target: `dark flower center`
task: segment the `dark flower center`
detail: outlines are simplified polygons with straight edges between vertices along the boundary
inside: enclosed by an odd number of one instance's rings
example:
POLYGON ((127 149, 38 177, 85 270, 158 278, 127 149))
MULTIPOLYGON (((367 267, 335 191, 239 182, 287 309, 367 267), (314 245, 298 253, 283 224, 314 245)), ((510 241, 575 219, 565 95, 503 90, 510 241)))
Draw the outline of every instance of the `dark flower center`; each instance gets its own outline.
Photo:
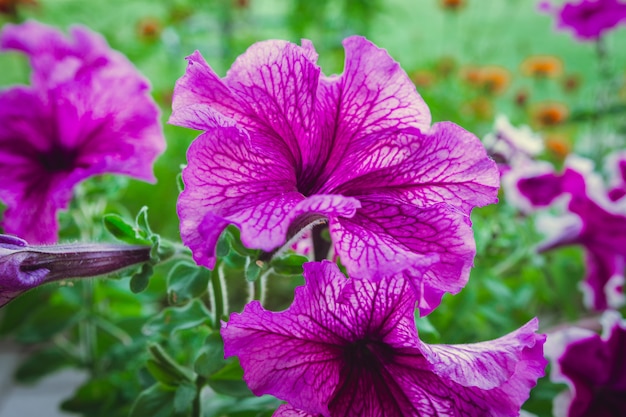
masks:
POLYGON ((66 172, 71 171, 75 168, 75 164, 78 153, 76 149, 69 149, 55 144, 51 149, 38 155, 38 159, 42 167, 49 173, 66 172))
POLYGON ((355 341, 344 348, 344 355, 345 363, 351 367, 358 367, 364 369, 376 370, 379 369, 382 361, 386 362, 392 359, 394 354, 393 349, 388 345, 383 342, 376 340, 372 340, 366 337, 365 339, 355 341))

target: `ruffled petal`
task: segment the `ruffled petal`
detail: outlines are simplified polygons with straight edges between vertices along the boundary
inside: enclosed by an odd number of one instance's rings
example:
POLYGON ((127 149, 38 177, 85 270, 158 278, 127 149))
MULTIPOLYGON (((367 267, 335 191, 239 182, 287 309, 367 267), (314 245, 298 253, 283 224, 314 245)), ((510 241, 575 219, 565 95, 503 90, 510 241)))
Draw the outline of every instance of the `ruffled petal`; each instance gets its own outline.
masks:
POLYGON ((216 260, 214 250, 220 233, 230 222, 242 228, 242 242, 248 246, 270 251, 284 242, 289 224, 289 213, 304 197, 296 191, 293 168, 255 146, 245 132, 235 127, 213 129, 197 138, 188 149, 188 165, 183 171, 184 191, 180 194, 177 205, 183 242, 193 250, 195 262, 212 268, 216 260))
POLYGON ((304 47, 283 41, 274 40, 256 43, 235 61, 223 81, 216 75, 198 52, 187 58, 189 63, 186 73, 177 83, 174 94, 172 117, 170 123, 205 130, 215 126, 234 123, 248 130, 251 136, 258 136, 259 144, 281 150, 290 164, 299 169, 319 162, 320 145, 318 141, 317 118, 314 107, 320 69, 315 63, 315 55, 310 44, 304 47))
POLYGON ((320 417, 319 415, 306 412, 295 408, 289 404, 282 404, 272 415, 272 417, 320 417))
POLYGON ((424 315, 433 310, 439 303, 444 292, 458 293, 467 281, 475 252, 475 246, 471 229, 465 216, 443 204, 422 208, 397 201, 390 201, 382 197, 378 199, 368 197, 372 199, 360 199, 362 207, 352 219, 341 218, 331 219, 329 227, 336 251, 350 276, 368 279, 404 272, 421 294, 420 311, 424 315))
POLYGON ((535 334, 536 320, 505 337, 480 344, 452 346, 423 344, 418 340, 413 315, 416 295, 408 282, 400 276, 378 281, 345 278, 334 263, 325 262, 304 264, 305 286, 296 289, 293 303, 286 311, 274 313, 263 310, 257 302, 250 303, 241 314, 234 313, 222 329, 226 356, 237 355, 244 370, 244 378, 257 395, 268 393, 289 402, 278 411, 288 416, 303 416, 398 417, 424 415, 477 415, 493 417, 512 417, 518 415, 523 402, 545 366, 542 350, 545 337, 535 334))
POLYGON ((430 111, 406 73, 389 55, 386 50, 379 48, 365 38, 354 36, 346 39, 343 43, 346 52, 344 71, 341 75, 321 78, 318 93, 318 112, 321 118, 321 125, 322 142, 331 142, 333 150, 324 169, 323 178, 329 178, 335 170, 339 170, 346 160, 376 139, 372 134, 412 127, 425 131, 429 129, 431 120, 430 111))
POLYGON ((337 299, 346 280, 337 267, 325 262, 324 264, 305 264, 305 277, 307 285, 296 289, 293 305, 283 312, 275 313, 263 310, 258 302, 249 303, 241 314, 233 313, 228 323, 224 324, 221 332, 224 340, 226 357, 237 355, 244 370, 244 378, 253 392, 257 395, 268 393, 288 402, 293 406, 313 414, 329 415, 327 406, 337 382, 343 357, 340 346, 347 339, 352 338, 350 326, 344 322, 337 299), (250 338, 254 338, 255 343, 250 343, 250 338))
POLYGON ((442 203, 455 207, 468 214, 473 207, 496 203, 499 184, 499 173, 495 162, 488 157, 485 149, 478 138, 455 124, 446 122, 436 124, 427 132, 411 129, 376 135, 376 141, 369 146, 363 148, 346 158, 345 165, 342 170, 337 172, 331 182, 339 185, 336 192, 357 197, 374 193, 402 199, 421 207, 442 203))

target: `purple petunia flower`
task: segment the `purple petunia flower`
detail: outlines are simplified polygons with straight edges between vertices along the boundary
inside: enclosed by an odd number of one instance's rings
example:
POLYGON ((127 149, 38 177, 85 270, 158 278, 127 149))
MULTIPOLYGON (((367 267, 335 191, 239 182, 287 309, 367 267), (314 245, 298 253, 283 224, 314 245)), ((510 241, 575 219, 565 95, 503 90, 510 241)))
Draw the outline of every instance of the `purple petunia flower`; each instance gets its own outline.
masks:
POLYGON ((44 283, 70 278, 91 277, 111 273, 139 263, 147 262, 150 258, 150 246, 139 246, 104 244, 91 244, 85 243, 45 246, 30 245, 25 241, 16 237, 0 234, 0 308, 21 294, 44 283))
POLYGON ((605 417, 626 415, 626 362, 624 358, 626 350, 626 323, 616 311, 606 311, 602 317, 603 331, 602 336, 588 329, 571 327, 549 336, 546 345, 546 354, 552 363, 551 380, 560 383, 566 383, 569 389, 556 396, 553 407, 554 417, 605 417))
POLYGON ((572 2, 567 2, 561 7, 553 6, 549 1, 542 1, 539 5, 539 10, 555 16, 557 29, 562 30, 572 30, 576 38, 583 41, 594 40, 598 39, 608 30, 623 23, 626 19, 626 4, 620 0, 582 0, 576 3, 572 2))
POLYGON ((229 223, 240 227, 242 242, 249 247, 273 252, 316 220, 327 219, 334 250, 351 275, 367 278, 405 271, 421 290, 423 314, 437 306, 444 292, 456 293, 466 284, 475 251, 469 216, 472 207, 495 203, 499 181, 497 168, 477 138, 453 123, 430 124, 430 112, 406 74, 388 54, 360 36, 345 39, 346 58, 343 75, 324 77, 316 63, 317 54, 308 40, 301 46, 282 41, 268 41, 255 44, 234 63, 224 79, 220 79, 197 52, 190 56, 186 73, 176 84, 170 123, 206 131, 193 142, 188 152, 188 165, 183 172, 185 188, 178 201, 182 237, 198 263, 211 268, 215 265, 215 246, 221 232, 229 223), (423 280, 421 271, 433 263, 423 280))
POLYGON ((125 174, 146 181, 155 181, 152 171, 153 160, 165 149, 158 108, 150 96, 148 83, 122 54, 110 49, 103 38, 83 27, 72 27, 69 39, 55 29, 33 21, 18 25, 7 24, 0 34, 0 49, 21 51, 28 56, 32 67, 32 86, 18 86, 0 91, 0 177, 4 179, 0 185, 0 198, 8 207, 4 215, 3 227, 6 232, 18 235, 34 243, 48 243, 56 241, 58 228, 56 212, 67 207, 75 185, 89 177, 105 173, 125 174))
POLYGON ((570 157, 566 160, 564 172, 558 175, 548 164, 540 164, 536 170, 512 173, 502 181, 507 195, 512 200, 528 210, 532 207, 546 207, 555 203, 564 203, 563 214, 558 218, 540 219, 539 228, 550 235, 547 239, 538 249, 544 251, 567 245, 581 245, 585 250, 587 274, 581 287, 585 297, 585 305, 596 310, 621 307, 626 301, 624 294, 624 269, 626 265, 626 200, 612 201, 600 177, 593 172, 593 163, 578 157, 570 157))
POLYGON ((532 131, 530 127, 525 125, 520 127, 516 127, 512 125, 506 116, 501 114, 497 116, 494 125, 493 131, 489 133, 483 138, 483 142, 488 152, 498 164, 501 175, 503 175, 510 170, 512 166, 517 166, 532 163, 535 156, 542 152, 544 148, 542 137, 532 131))
POLYGON ((545 336, 535 334, 537 323, 536 318, 513 333, 489 342, 461 345, 429 345, 420 341, 415 327, 414 310, 417 297, 407 281, 401 277, 375 281, 346 278, 332 262, 304 264, 305 287, 297 287, 293 304, 283 312, 265 311, 257 301, 250 302, 241 314, 233 313, 222 329, 226 357, 237 355, 244 371, 244 379, 255 395, 270 394, 290 403, 277 411, 276 416, 350 416, 369 417, 385 415, 390 417, 419 416, 518 416, 522 403, 528 398, 530 389, 543 374, 546 363, 542 353, 545 336))

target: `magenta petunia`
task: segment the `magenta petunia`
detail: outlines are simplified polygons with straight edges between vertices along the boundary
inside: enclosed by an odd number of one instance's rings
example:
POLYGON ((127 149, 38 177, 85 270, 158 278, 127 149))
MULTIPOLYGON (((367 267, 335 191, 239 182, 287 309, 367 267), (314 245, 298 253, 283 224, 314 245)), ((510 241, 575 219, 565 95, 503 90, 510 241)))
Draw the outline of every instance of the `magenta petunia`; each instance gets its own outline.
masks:
POLYGON ((72 27, 69 39, 56 29, 33 21, 18 25, 5 25, 0 35, 0 49, 21 51, 28 56, 32 67, 32 86, 16 86, 0 91, 0 177, 4 178, 0 186, 0 198, 8 207, 4 215, 3 227, 5 232, 18 235, 34 243, 49 243, 57 240, 58 226, 56 215, 58 210, 67 208, 75 185, 92 176, 107 173, 123 174, 145 181, 155 182, 152 167, 155 159, 165 148, 158 108, 149 94, 149 84, 123 55, 110 49, 102 37, 83 27, 72 27))
POLYGON ((550 236, 538 248, 544 251, 568 245, 580 245, 584 248, 587 268, 586 276, 581 286, 585 297, 585 305, 596 310, 621 307, 626 301, 624 294, 624 269, 626 265, 626 200, 612 201, 601 178, 594 172, 592 162, 576 157, 566 159, 565 168, 562 173, 557 173, 546 164, 540 164, 538 169, 513 173, 502 181, 508 196, 512 196, 512 200, 525 209, 545 207, 562 202, 562 213, 559 217, 541 221, 540 229, 550 236))
POLYGON ((188 152, 188 165, 183 172, 185 189, 177 201, 183 241, 192 249, 195 261, 211 268, 215 265, 215 246, 220 233, 229 223, 239 226, 244 245, 269 252, 279 248, 314 220, 327 219, 334 250, 351 275, 367 278, 405 271, 422 290, 424 314, 436 306, 444 292, 458 293, 467 280, 475 251, 469 216, 472 207, 495 203, 499 181, 497 168, 475 136, 452 123, 430 124, 430 111, 401 67, 383 50, 361 37, 351 37, 344 41, 346 56, 343 74, 324 77, 316 63, 317 54, 308 40, 301 46, 282 41, 268 41, 255 44, 236 60, 224 78, 220 79, 197 51, 188 58, 188 69, 175 87, 171 123, 206 131, 193 142, 188 152), (423 281, 421 271, 432 264, 423 281))
POLYGON ((614 417, 626 415, 626 363, 624 356, 626 349, 626 323, 616 311, 607 311, 602 317, 603 335, 585 328, 571 327, 550 335, 546 344, 546 353, 552 364, 551 379, 555 382, 568 384, 568 389, 557 396, 554 401, 553 412, 555 417, 614 417))
POLYGON ((150 246, 138 246, 107 244, 98 244, 82 243, 58 245, 29 245, 26 241, 13 236, 0 234, 0 308, 26 291, 46 283, 71 278, 93 277, 114 272, 136 264, 144 263, 150 260, 150 246))
POLYGON ((549 1, 542 1, 539 5, 539 10, 546 13, 554 15, 557 29, 562 30, 571 30, 576 38, 583 41, 597 40, 607 31, 626 22, 626 3, 620 0, 581 0, 577 2, 567 2, 561 6, 553 6, 549 1))
POLYGON ((234 312, 222 328, 226 357, 238 356, 244 372, 244 379, 255 395, 271 394, 289 403, 277 411, 277 416, 346 416, 371 417, 384 415, 390 417, 419 416, 517 416, 532 387, 543 374, 546 363, 542 353, 545 336, 536 334, 537 320, 533 320, 515 332, 493 341, 462 345, 427 345, 418 338, 414 317, 416 296, 408 281, 400 277, 376 281, 346 278, 332 261, 304 264, 305 286, 297 288, 293 304, 283 312, 265 311, 257 301, 250 302, 241 314, 234 312))

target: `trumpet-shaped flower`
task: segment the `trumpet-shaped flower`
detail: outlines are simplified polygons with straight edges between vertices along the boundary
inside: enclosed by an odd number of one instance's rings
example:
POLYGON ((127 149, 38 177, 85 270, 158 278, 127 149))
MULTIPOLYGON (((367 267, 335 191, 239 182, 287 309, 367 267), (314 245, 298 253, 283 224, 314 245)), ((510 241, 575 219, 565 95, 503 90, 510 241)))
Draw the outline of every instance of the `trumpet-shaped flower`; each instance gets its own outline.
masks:
POLYGON ((596 40, 602 36, 605 32, 623 23, 626 19, 626 4, 620 0, 581 0, 577 2, 567 2, 560 7, 554 6, 548 1, 542 1, 539 6, 540 10, 555 16, 557 29, 562 30, 572 30, 576 38, 583 41, 596 40))
POLYGON ((626 265, 626 200, 612 201, 611 196, 598 175, 593 172, 593 164, 581 158, 571 157, 566 161, 563 173, 557 173, 547 164, 539 164, 532 170, 513 172, 502 182, 514 202, 527 209, 534 207, 546 207, 559 201, 565 202, 564 213, 559 219, 551 218, 547 221, 543 221, 540 228, 550 234, 545 242, 540 245, 539 250, 544 251, 568 245, 581 245, 585 250, 587 274, 581 287, 585 297, 585 304, 590 308, 597 310, 620 307, 625 304, 624 289, 624 269, 626 265))
POLYGON ((92 277, 117 271, 135 264, 146 262, 150 259, 150 247, 106 244, 90 244, 84 243, 46 246, 30 245, 25 241, 16 237, 0 234, 0 308, 24 292, 45 283, 70 278, 92 277))
POLYGON ((57 211, 67 207, 76 184, 92 176, 107 173, 123 174, 147 181, 154 181, 152 165, 156 157, 164 150, 165 144, 160 125, 158 108, 150 96, 148 83, 123 55, 110 49, 103 38, 83 27, 72 27, 69 39, 55 29, 32 21, 19 25, 6 25, 0 34, 0 49, 21 51, 28 56, 32 67, 32 86, 16 86, 0 91, 0 177, 4 179, 0 184, 0 198, 8 207, 4 215, 3 227, 6 232, 18 235, 34 243, 49 243, 57 240, 58 223, 56 217, 57 211))
POLYGON ((626 362, 623 357, 626 350, 626 322, 613 310, 602 315, 603 334, 600 335, 588 329, 571 327, 550 335, 546 344, 546 354, 552 363, 551 379, 555 382, 568 384, 568 389, 556 397, 553 406, 554 417, 599 417, 622 416, 626 415, 626 362))
POLYGON ((232 65, 225 78, 220 79, 197 52, 190 56, 186 73, 176 84, 170 123, 206 131, 193 142, 188 152, 188 165, 183 172, 185 189, 177 201, 183 241, 192 249, 196 262, 212 268, 216 262, 215 247, 220 233, 229 223, 239 226, 244 245, 270 252, 283 246, 307 224, 327 218, 334 250, 351 275, 367 278, 405 271, 421 290, 424 314, 436 306, 444 292, 458 292, 467 280, 475 251, 469 216, 471 208, 495 202, 499 181, 497 169, 476 137, 453 123, 437 123, 431 127, 429 110, 400 66, 384 51, 363 38, 354 36, 344 41, 346 54, 344 74, 325 77, 316 64, 317 55, 311 43, 305 40, 301 46, 281 41, 268 41, 255 44, 232 65), (431 265, 423 280, 420 271, 431 265))
POLYGON ((377 281, 346 278, 332 262, 304 264, 305 286, 297 288, 293 304, 283 312, 265 311, 257 301, 250 302, 241 314, 233 313, 222 329, 226 356, 238 356, 244 372, 244 379, 255 395, 271 394, 289 403, 277 410, 277 416, 353 416, 366 417, 383 416, 517 416, 532 387, 543 373, 546 362, 542 353, 545 336, 536 334, 537 324, 536 319, 514 332, 493 341, 462 345, 429 345, 419 340, 415 326, 414 311, 417 297, 406 279, 399 277, 377 281))

